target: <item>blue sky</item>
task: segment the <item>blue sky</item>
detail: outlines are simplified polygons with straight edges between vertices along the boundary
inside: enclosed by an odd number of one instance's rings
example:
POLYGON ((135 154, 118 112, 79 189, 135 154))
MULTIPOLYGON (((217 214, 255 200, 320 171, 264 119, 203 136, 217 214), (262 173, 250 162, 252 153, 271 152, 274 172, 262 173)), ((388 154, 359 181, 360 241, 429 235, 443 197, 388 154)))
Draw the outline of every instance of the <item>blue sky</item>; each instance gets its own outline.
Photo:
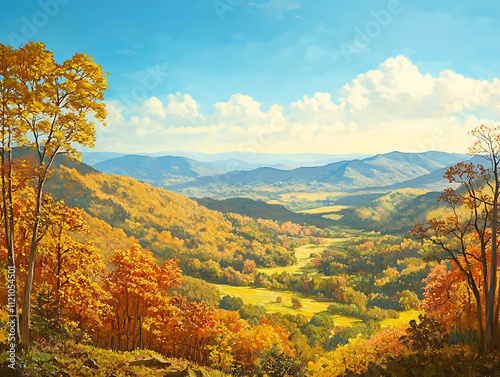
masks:
POLYGON ((0 18, 0 42, 16 46, 29 40, 41 40, 61 61, 82 50, 90 55, 109 72, 107 100, 110 115, 107 129, 99 128, 96 150, 143 152, 181 149, 209 152, 249 149, 259 152, 379 153, 397 149, 411 151, 434 149, 463 152, 470 141, 464 136, 468 129, 483 121, 498 121, 500 112, 496 105, 500 90, 496 77, 500 77, 500 5, 495 1, 365 0, 344 1, 304 0, 188 0, 136 1, 50 0, 30 1, 21 0, 4 5, 0 18), (444 138, 440 133, 457 135, 444 138))

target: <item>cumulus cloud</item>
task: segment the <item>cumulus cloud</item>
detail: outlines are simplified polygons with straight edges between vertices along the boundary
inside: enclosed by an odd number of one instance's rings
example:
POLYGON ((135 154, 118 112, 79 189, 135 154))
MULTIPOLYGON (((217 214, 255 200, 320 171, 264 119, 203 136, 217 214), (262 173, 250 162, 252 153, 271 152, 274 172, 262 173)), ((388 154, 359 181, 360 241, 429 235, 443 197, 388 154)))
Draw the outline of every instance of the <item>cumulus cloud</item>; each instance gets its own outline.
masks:
POLYGON ((471 141, 465 133, 481 123, 491 123, 500 119, 500 79, 479 80, 468 78, 449 70, 444 70, 436 77, 420 73, 417 67, 403 55, 385 60, 378 68, 361 74, 343 87, 339 93, 317 93, 312 96, 306 96, 284 107, 275 103, 266 109, 255 99, 245 94, 234 94, 227 101, 214 104, 212 112, 200 113, 197 102, 188 94, 170 94, 163 98, 151 97, 136 108, 132 116, 125 117, 125 105, 116 100, 108 103, 108 117, 109 129, 98 140, 97 146, 99 150, 142 152, 153 152, 184 149, 206 152, 243 151, 286 153, 312 152, 323 153, 382 153, 394 150, 409 151, 441 150, 453 152, 466 152, 471 141))
POLYGON ((250 120, 259 121, 263 120, 267 117, 260 109, 261 104, 248 95, 235 94, 226 102, 219 102, 214 105, 215 111, 212 118, 216 118, 228 120, 232 120, 237 122, 250 120))
POLYGON ((167 95, 165 103, 156 97, 152 97, 144 102, 144 109, 146 114, 159 117, 164 119, 167 115, 177 117, 193 120, 199 116, 198 109, 198 105, 194 99, 190 95, 178 93, 174 95, 172 94, 167 95))

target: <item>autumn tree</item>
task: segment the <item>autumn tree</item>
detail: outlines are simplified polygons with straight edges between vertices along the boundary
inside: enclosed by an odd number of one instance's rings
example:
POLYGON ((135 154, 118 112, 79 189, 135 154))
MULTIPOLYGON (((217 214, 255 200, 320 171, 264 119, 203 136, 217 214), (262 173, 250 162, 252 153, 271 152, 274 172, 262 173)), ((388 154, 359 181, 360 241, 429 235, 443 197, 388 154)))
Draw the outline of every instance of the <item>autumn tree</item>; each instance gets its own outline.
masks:
POLYGON ((39 284, 52 292, 54 299, 52 304, 54 309, 56 324, 60 324, 62 317, 78 321, 81 325, 87 328, 100 328, 109 308, 105 303, 110 293, 104 291, 102 281, 106 274, 107 270, 101 251, 91 242, 78 241, 73 238, 76 233, 87 233, 88 227, 84 220, 84 212, 80 209, 67 207, 63 201, 55 202, 49 195, 44 196, 43 225, 40 232, 45 235, 39 247, 39 251, 35 267, 36 274, 38 278, 34 285, 33 291, 40 292, 39 284))
MULTIPOLYGON (((30 239, 30 231, 32 219, 32 214, 30 210, 33 206, 34 200, 34 190, 31 184, 33 171, 32 166, 28 161, 16 159, 18 160, 12 160, 4 170, 9 176, 10 198, 1 202, 0 224, 5 232, 0 232, 0 242, 1 258, 2 262, 6 262, 8 266, 13 266, 15 273, 15 295, 16 299, 20 295, 22 287, 19 282, 25 278, 26 266, 26 255, 29 249, 30 239)), ((9 305, 9 315, 17 314, 19 301, 15 300, 14 306, 9 305)), ((7 289, 1 291, 2 302, 7 302, 7 289)), ((20 339, 19 334, 19 324, 16 320, 16 331, 15 336, 17 342, 20 339)), ((7 284, 7 269, 4 277, 2 274, 2 283, 7 284)))
POLYGON ((55 61, 52 52, 48 51, 42 43, 30 42, 17 49, 0 44, 0 162, 2 170, 2 211, 4 218, 4 231, 10 266, 15 264, 14 227, 12 173, 12 155, 15 148, 25 148, 32 151, 37 157, 37 168, 35 178, 35 202, 31 211, 33 215, 31 238, 29 252, 27 278, 24 289, 20 331, 21 343, 26 346, 29 342, 29 332, 31 296, 33 286, 35 262, 40 238, 39 232, 40 228, 43 191, 50 170, 57 156, 63 154, 69 159, 79 159, 76 144, 93 147, 95 139, 95 130, 93 120, 104 121, 106 114, 103 99, 103 93, 106 88, 106 79, 100 66, 93 61, 91 57, 83 53, 79 53, 60 64, 55 61))
POLYGON ((135 349, 137 345, 141 346, 143 342, 142 330, 144 320, 150 308, 154 311, 165 303, 168 289, 181 282, 181 271, 177 265, 177 260, 167 260, 161 267, 157 265, 156 261, 149 250, 144 250, 138 244, 123 250, 115 250, 113 254, 109 259, 115 268, 109 276, 106 282, 106 288, 113 296, 111 305, 113 306, 114 316, 109 326, 113 329, 112 337, 116 337, 119 351, 124 348, 128 350, 135 349), (125 337, 125 347, 122 346, 122 337, 125 337))
POLYGON ((467 334, 474 330, 477 319, 477 311, 473 304, 474 298, 462 272, 454 265, 450 271, 444 264, 437 264, 431 271, 431 272, 425 280, 426 284, 424 296, 421 307, 426 313, 430 313, 441 320, 447 326, 448 332, 455 331, 462 334, 467 334))
POLYGON ((494 349, 500 342, 498 329, 500 304, 497 279, 498 219, 498 203, 500 192, 500 183, 498 179, 498 172, 500 161, 500 128, 482 125, 470 132, 477 139, 469 151, 469 155, 485 157, 486 165, 461 162, 449 168, 444 175, 450 182, 461 185, 457 189, 447 188, 439 198, 450 210, 447 215, 430 219, 426 225, 418 224, 410 231, 410 235, 437 247, 444 255, 436 254, 437 259, 448 259, 459 269, 473 294, 477 312, 477 326, 480 342, 480 347, 484 353, 494 349))

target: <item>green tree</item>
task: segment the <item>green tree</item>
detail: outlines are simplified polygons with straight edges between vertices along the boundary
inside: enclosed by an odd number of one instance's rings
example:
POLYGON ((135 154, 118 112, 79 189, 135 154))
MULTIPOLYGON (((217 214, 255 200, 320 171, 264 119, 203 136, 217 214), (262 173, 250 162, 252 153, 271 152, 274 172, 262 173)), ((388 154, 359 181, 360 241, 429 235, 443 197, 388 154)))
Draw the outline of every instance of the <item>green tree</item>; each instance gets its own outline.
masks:
POLYGON ((235 311, 239 311, 242 306, 244 305, 243 300, 239 297, 232 297, 228 295, 226 295, 221 299, 220 304, 220 308, 227 310, 235 311))

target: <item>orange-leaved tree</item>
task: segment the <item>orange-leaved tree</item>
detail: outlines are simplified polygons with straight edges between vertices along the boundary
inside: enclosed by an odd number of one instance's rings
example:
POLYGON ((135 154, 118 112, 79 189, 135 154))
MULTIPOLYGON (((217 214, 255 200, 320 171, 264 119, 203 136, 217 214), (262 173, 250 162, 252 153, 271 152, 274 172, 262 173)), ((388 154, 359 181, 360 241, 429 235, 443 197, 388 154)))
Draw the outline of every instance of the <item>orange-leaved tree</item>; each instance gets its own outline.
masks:
MULTIPOLYGON (((2 276, 2 284, 9 285, 9 289, 1 290, 1 302, 9 302, 9 315, 13 316, 17 313, 19 304, 17 300, 12 301, 13 292, 16 299, 22 291, 22 284, 19 284, 20 281, 25 281, 27 256, 29 251, 32 217, 31 209, 35 200, 34 190, 32 186, 32 176, 33 172, 31 162, 24 160, 14 159, 8 165, 4 167, 2 177, 9 174, 10 198, 3 196, 3 200, 0 204, 2 210, 0 212, 0 223, 3 231, 0 234, 0 259, 3 265, 6 261, 8 266, 12 266, 7 277, 8 270, 4 270, 2 276), (15 270, 15 280, 12 279, 12 270, 15 270)), ((9 342, 13 340, 11 335, 14 335, 15 341, 19 341, 19 324, 16 320, 15 334, 10 335, 9 342)))
POLYGON ((29 331, 31 300, 36 256, 40 238, 39 232, 40 228, 43 192, 48 173, 57 155, 64 154, 69 158, 78 159, 77 144, 90 147, 94 146, 95 136, 94 120, 104 121, 106 115, 103 94, 106 88, 106 80, 101 66, 95 63, 90 56, 80 52, 62 63, 55 62, 52 52, 48 51, 42 43, 30 42, 16 50, 0 43, 0 148, 2 211, 4 219, 4 231, 9 265, 15 266, 14 234, 15 230, 13 184, 12 186, 13 171, 12 160, 14 148, 27 149, 37 157, 37 167, 35 177, 35 200, 32 210, 33 218, 27 270, 27 278, 23 293, 20 332, 21 342, 26 347, 29 342, 29 331))
POLYGON ((115 315, 109 320, 108 343, 112 348, 114 338, 117 342, 117 348, 129 350, 143 346, 143 326, 148 314, 148 309, 159 310, 166 301, 167 290, 181 281, 182 274, 175 259, 167 260, 160 268, 149 250, 144 249, 137 244, 123 250, 115 250, 113 254, 109 259, 115 268, 107 278, 106 287, 113 297, 111 303, 115 315), (125 347, 122 346, 125 339, 125 347))
POLYGON ((459 333, 469 333, 476 327, 477 319, 477 311, 474 305, 474 299, 471 290, 467 284, 463 274, 456 265, 450 271, 445 264, 437 264, 431 271, 428 276, 424 281, 426 283, 424 295, 424 299, 421 303, 421 308, 427 313, 431 314, 439 319, 447 328, 448 332, 455 331, 459 333))
POLYGON ((447 188, 439 198, 450 210, 446 215, 429 219, 427 224, 416 224, 409 234, 417 239, 424 240, 437 247, 441 253, 433 255, 438 259, 448 259, 462 274, 473 295, 477 313, 477 328, 481 350, 486 353, 500 344, 499 333, 499 315, 500 305, 497 272, 498 256, 498 202, 500 194, 500 184, 498 174, 500 162, 500 127, 482 125, 470 132, 477 139, 469 151, 469 155, 485 157, 486 165, 462 162, 450 167, 445 174, 450 183, 460 184, 457 189, 447 188))
POLYGON ((75 320, 79 322, 81 326, 88 329, 99 328, 108 313, 109 309, 105 302, 109 299, 109 293, 103 289, 103 279, 106 275, 107 269, 101 251, 90 242, 80 242, 74 239, 75 232, 86 233, 88 229, 84 219, 84 212, 80 209, 67 207, 63 201, 57 202, 53 201, 49 195, 44 196, 43 226, 41 232, 44 236, 40 246, 35 268, 38 279, 33 289, 39 292, 41 286, 53 292, 54 302, 50 304, 54 306, 56 316, 55 321, 59 325, 62 318, 75 320))

